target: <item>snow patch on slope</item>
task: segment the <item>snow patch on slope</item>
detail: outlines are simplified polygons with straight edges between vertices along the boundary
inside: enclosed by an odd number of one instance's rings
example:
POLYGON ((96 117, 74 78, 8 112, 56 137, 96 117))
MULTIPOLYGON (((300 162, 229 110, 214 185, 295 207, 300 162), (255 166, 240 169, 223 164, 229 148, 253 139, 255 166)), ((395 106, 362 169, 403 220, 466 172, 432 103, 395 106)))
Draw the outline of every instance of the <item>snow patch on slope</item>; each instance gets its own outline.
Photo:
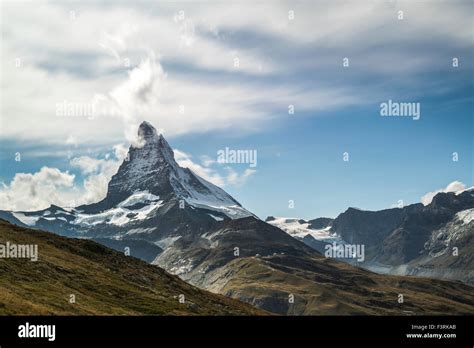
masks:
POLYGON ((212 214, 207 214, 210 216, 215 220, 218 221, 223 221, 224 219, 222 217, 216 216, 212 214))
POLYGON ((301 219, 294 218, 276 217, 275 219, 267 222, 279 228, 287 233, 293 237, 301 239, 308 235, 310 235, 317 240, 331 242, 335 240, 341 240, 338 236, 332 233, 329 226, 325 228, 321 229, 313 229, 309 228, 310 223, 306 222, 302 222, 301 219))
POLYGON ((125 235, 143 234, 149 234, 156 230, 156 228, 134 228, 136 229, 131 229, 126 232, 125 235))
POLYGON ((470 222, 474 220, 474 208, 473 208, 458 212, 456 215, 456 219, 462 222, 463 225, 469 224, 470 222))
POLYGON ((145 220, 154 211, 163 205, 163 201, 158 201, 159 197, 151 194, 146 191, 141 192, 137 192, 122 202, 118 204, 116 208, 112 208, 103 212, 95 214, 78 214, 74 222, 75 224, 92 226, 104 223, 122 226, 130 222, 141 220, 145 220), (149 203, 139 209, 130 209, 128 208, 139 203, 149 203))
POLYGON ((168 270, 170 274, 179 275, 177 276, 187 273, 191 271, 194 267, 192 260, 188 259, 180 259, 176 262, 174 262, 172 267, 168 270))
POLYGON ((170 179, 171 184, 175 192, 185 200, 190 205, 199 208, 211 210, 223 213, 232 219, 237 219, 254 215, 239 205, 237 201, 233 199, 230 195, 220 188, 196 175, 190 170, 186 170, 176 165, 175 170, 176 175, 172 175, 170 179))
POLYGON ((126 199, 120 203, 119 202, 118 207, 130 207, 141 203, 144 204, 149 204, 150 202, 154 202, 159 200, 159 196, 152 194, 147 191, 139 191, 134 193, 126 199))
POLYGON ((176 236, 174 237, 170 237, 164 238, 155 242, 154 244, 158 246, 164 250, 176 242, 177 240, 181 238, 181 236, 176 236))
POLYGON ((19 220, 23 223, 29 226, 34 226, 39 218, 41 217, 39 216, 30 216, 26 215, 23 213, 16 212, 12 212, 12 214, 15 218, 19 220))

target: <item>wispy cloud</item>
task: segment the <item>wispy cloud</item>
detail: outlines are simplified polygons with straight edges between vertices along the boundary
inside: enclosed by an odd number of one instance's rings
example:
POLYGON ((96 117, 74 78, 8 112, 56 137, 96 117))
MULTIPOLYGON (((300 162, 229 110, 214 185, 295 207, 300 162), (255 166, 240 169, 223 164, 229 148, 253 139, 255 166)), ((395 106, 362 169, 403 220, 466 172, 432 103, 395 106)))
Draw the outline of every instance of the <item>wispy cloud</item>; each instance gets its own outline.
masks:
POLYGON ((473 40, 466 30, 471 19, 465 3, 433 3, 429 7, 402 1, 395 4, 369 1, 360 3, 302 2, 239 3, 230 4, 148 3, 128 4, 107 2, 107 16, 103 4, 84 3, 65 6, 62 2, 48 2, 32 11, 28 4, 4 3, 3 45, 2 56, 4 62, 2 83, 6 87, 1 112, 9 121, 3 123, 1 138, 32 138, 38 141, 62 143, 64 133, 82 142, 106 144, 125 137, 129 140, 135 134, 131 130, 144 118, 161 128, 169 136, 231 129, 235 132, 254 132, 270 126, 275 119, 288 117, 287 108, 291 103, 298 112, 307 111, 317 115, 329 110, 378 101, 396 93, 417 93, 429 91, 446 91, 446 84, 424 88, 424 74, 428 71, 437 71, 454 56, 469 57, 473 40), (57 117, 54 106, 65 101, 81 103, 97 103, 115 108, 119 112, 94 118, 80 117, 57 117), (431 53, 439 49, 441 43, 447 53, 446 62, 431 53), (344 70, 342 64, 343 57, 349 57, 351 68, 344 70), (397 20, 397 10, 404 10, 404 21, 397 20), (294 20, 288 17, 288 11, 294 11, 294 20), (15 64, 18 58, 22 62, 19 68, 15 64))
POLYGON ((51 204, 66 206, 74 199, 75 195, 73 191, 75 175, 68 172, 63 172, 56 168, 51 168, 45 166, 35 173, 17 173, 9 184, 2 183, 0 190, 0 209, 11 210, 36 210, 48 207, 51 204))
MULTIPOLYGON (((71 169, 79 169, 82 181, 78 182, 75 175, 67 171, 62 171, 57 168, 43 167, 35 173, 17 173, 10 183, 0 183, 0 209, 7 210, 13 210, 32 211, 46 208, 53 204, 61 206, 70 207, 98 202, 106 196, 109 182, 111 178, 117 171, 128 151, 124 144, 118 144, 113 147, 113 151, 107 153, 100 158, 84 155, 71 158, 69 164, 71 169)), ((208 156, 203 156, 202 165, 192 160, 192 156, 175 148, 174 152, 176 161, 182 167, 191 169, 196 174, 218 186, 242 186, 257 171, 253 169, 246 169, 241 173, 228 166, 223 167, 219 165, 208 156)))
POLYGON ((424 205, 427 205, 431 203, 433 199, 438 193, 445 192, 450 192, 459 193, 463 192, 466 188, 465 184, 459 181, 453 181, 444 188, 429 192, 422 196, 420 200, 424 205))
POLYGON ((45 166, 35 173, 16 173, 10 183, 1 183, 0 190, 0 209, 32 211, 46 208, 53 204, 66 207, 70 207, 97 202, 104 198, 107 193, 108 184, 111 178, 117 171, 127 151, 121 143, 113 147, 113 153, 107 153, 102 159, 85 155, 71 158, 69 162, 70 168, 79 170, 82 181, 78 182, 75 174, 55 168, 45 166))
POLYGON ((202 165, 193 161, 192 156, 182 151, 175 149, 174 152, 177 163, 182 167, 191 169, 195 173, 210 182, 218 186, 223 187, 231 185, 238 186, 245 184, 248 179, 254 174, 256 173, 256 170, 247 168, 241 174, 234 169, 228 166, 222 167, 217 165, 217 161, 212 160, 209 156, 203 156, 202 161, 202 165))

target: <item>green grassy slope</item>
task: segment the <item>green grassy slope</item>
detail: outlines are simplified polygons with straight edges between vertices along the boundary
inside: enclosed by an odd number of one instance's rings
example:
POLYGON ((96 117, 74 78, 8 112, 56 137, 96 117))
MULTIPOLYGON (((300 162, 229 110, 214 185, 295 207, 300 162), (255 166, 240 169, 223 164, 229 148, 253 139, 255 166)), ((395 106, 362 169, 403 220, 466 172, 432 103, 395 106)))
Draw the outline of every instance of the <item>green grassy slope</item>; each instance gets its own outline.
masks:
POLYGON ((319 315, 441 315, 474 314, 474 287, 460 282, 405 276, 380 275, 343 263, 320 257, 313 260, 306 258, 299 260, 281 255, 277 256, 240 258, 226 265, 220 272, 228 278, 225 282, 220 282, 218 278, 214 280, 215 287, 208 288, 209 290, 248 302, 258 307, 280 314, 319 315), (293 304, 289 300, 290 293, 294 298, 293 304), (399 303, 399 295, 403 295, 403 302, 399 303))
POLYGON ((65 238, 50 233, 22 228, 0 219, 0 244, 12 243, 21 244, 37 244, 39 256, 37 263, 26 259, 0 258, 0 315, 256 315, 269 314, 247 304, 196 288, 157 267, 115 251, 91 241, 65 238), (70 294, 75 294, 76 303, 70 303, 70 294), (184 295, 185 303, 180 303, 179 295, 184 295))

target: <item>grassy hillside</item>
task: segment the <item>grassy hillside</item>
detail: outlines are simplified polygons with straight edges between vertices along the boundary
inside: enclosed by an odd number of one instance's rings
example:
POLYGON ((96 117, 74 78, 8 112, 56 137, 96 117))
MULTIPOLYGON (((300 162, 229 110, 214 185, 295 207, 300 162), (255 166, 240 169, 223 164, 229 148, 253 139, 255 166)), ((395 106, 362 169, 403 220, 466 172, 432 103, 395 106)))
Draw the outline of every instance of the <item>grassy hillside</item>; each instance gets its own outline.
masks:
POLYGON ((0 315, 257 315, 268 314, 247 304, 196 288, 156 267, 90 241, 60 237, 55 234, 22 228, 0 219, 0 244, 12 243, 19 244, 37 244, 39 257, 37 263, 26 259, 0 258, 0 315), (75 295, 76 303, 69 303, 71 293, 75 295), (180 303, 179 295, 184 295, 185 303, 180 303))
POLYGON ((313 260, 306 258, 300 260, 282 255, 275 256, 239 258, 226 265, 213 280, 214 286, 208 287, 209 290, 246 301, 258 307, 280 314, 317 315, 439 315, 474 314, 474 287, 460 282, 403 276, 380 275, 343 263, 320 257, 313 260), (289 302, 289 294, 294 295, 294 303, 289 302), (399 303, 399 294, 403 295, 403 303, 399 303), (223 275, 228 279, 222 280, 223 275))
POLYGON ((287 234, 276 227, 252 218, 224 221, 217 231, 212 231, 204 237, 190 244, 183 238, 179 240, 161 254, 156 260, 166 269, 173 270, 183 265, 182 260, 190 260, 191 270, 180 274, 183 279, 201 288, 238 299, 268 311, 280 314, 299 315, 437 315, 474 314, 474 286, 456 281, 447 281, 407 276, 381 275, 331 258, 327 258, 287 234), (234 254, 234 246, 239 246, 240 253, 237 258, 234 254))

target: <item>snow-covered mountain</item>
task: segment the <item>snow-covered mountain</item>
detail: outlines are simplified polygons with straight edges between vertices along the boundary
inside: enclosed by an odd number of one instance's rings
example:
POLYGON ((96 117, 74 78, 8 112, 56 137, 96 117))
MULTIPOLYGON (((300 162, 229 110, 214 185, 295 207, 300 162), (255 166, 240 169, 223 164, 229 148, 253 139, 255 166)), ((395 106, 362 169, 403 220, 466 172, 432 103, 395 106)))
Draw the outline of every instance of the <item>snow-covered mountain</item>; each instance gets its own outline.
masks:
MULTIPOLYGON (((63 235, 85 238, 123 240, 126 246, 134 239, 144 240, 163 249, 187 234, 204 233, 219 221, 254 216, 225 191, 200 177, 189 169, 180 167, 175 160, 173 151, 163 136, 148 122, 144 122, 139 126, 137 144, 131 145, 125 159, 109 183, 106 197, 97 203, 66 209, 54 205, 44 210, 32 212, 0 212, 0 217, 19 225, 47 230, 63 235)), ((113 243, 120 249, 122 244, 113 243)))
POLYGON ((279 228, 287 233, 291 236, 301 241, 322 254, 324 254, 326 245, 334 243, 341 244, 345 244, 345 241, 338 235, 331 230, 331 227, 333 219, 327 218, 319 218, 307 221, 302 219, 282 217, 277 217, 269 216, 265 221, 270 224, 279 228))
MULTIPOLYGON (((265 220, 323 254, 327 244, 336 243, 342 245, 346 244, 365 245, 365 261, 356 265, 381 273, 405 274, 461 280, 474 283, 474 258, 472 257, 474 245, 474 189, 470 188, 462 192, 452 193, 438 193, 427 207, 420 203, 398 208, 387 209, 378 211, 366 211, 353 208, 349 208, 334 219, 321 218, 307 221, 295 218, 280 218, 270 217, 265 220)), ((342 259, 347 262, 353 263, 351 259, 342 259)))
POLYGON ((109 183, 107 196, 101 201, 95 204, 79 207, 78 209, 90 214, 104 211, 122 205, 134 195, 136 200, 151 194, 156 200, 160 199, 163 203, 175 199, 182 200, 188 205, 221 213, 230 218, 238 218, 253 215, 246 210, 232 197, 223 190, 195 174, 190 169, 180 167, 175 160, 173 151, 163 136, 157 133, 156 129, 149 123, 145 121, 138 128, 138 143, 130 146, 127 157, 109 183))
POLYGON ((319 228, 315 228, 312 226, 310 221, 306 221, 302 219, 295 218, 279 217, 268 217, 265 221, 281 229, 286 232, 290 235, 298 239, 303 239, 308 236, 310 236, 317 240, 321 241, 325 241, 329 242, 342 240, 341 238, 335 234, 331 232, 331 226, 329 222, 325 227, 319 228))
MULTIPOLYGON (((157 265, 191 283, 207 290, 242 300, 269 311, 282 314, 387 314, 387 303, 393 300, 393 294, 406 293, 412 307, 390 307, 390 314, 404 314, 404 310, 428 313, 465 313, 464 303, 452 302, 446 295, 456 289, 461 299, 471 293, 461 283, 435 282, 432 287, 417 279, 407 279, 401 282, 399 277, 381 276, 321 255, 316 250, 336 239, 344 241, 352 235, 354 243, 387 241, 387 234, 402 223, 406 217, 424 212, 418 207, 404 213, 391 211, 378 214, 350 209, 335 220, 324 218, 307 221, 288 219, 273 219, 274 226, 255 217, 226 192, 177 164, 172 150, 164 138, 149 123, 143 122, 138 129, 138 142, 130 147, 126 158, 110 181, 106 197, 98 203, 71 208, 52 206, 37 212, 16 212, 0 211, 0 217, 15 224, 53 232, 71 237, 88 238, 121 251, 128 249, 132 255, 157 265), (424 299, 433 296, 433 291, 437 291, 436 300, 425 304, 424 299), (295 304, 288 301, 290 295, 295 297, 295 304)), ((464 245, 473 246, 472 241, 458 236, 468 236, 473 223, 469 209, 473 207, 468 197, 459 196, 460 202, 453 198, 445 199, 433 199, 434 216, 445 223, 455 216, 457 232, 446 231, 448 241, 463 241, 464 245)), ((420 221, 413 220, 423 227, 430 227, 430 215, 426 211, 420 221)), ((472 254, 463 250, 464 263, 468 265, 472 254)), ((453 261, 446 252, 447 262, 453 261)), ((407 224, 408 234, 413 233, 407 224)), ((398 249, 403 249, 403 242, 398 249)), ((373 244, 380 249, 380 244, 373 244)))

